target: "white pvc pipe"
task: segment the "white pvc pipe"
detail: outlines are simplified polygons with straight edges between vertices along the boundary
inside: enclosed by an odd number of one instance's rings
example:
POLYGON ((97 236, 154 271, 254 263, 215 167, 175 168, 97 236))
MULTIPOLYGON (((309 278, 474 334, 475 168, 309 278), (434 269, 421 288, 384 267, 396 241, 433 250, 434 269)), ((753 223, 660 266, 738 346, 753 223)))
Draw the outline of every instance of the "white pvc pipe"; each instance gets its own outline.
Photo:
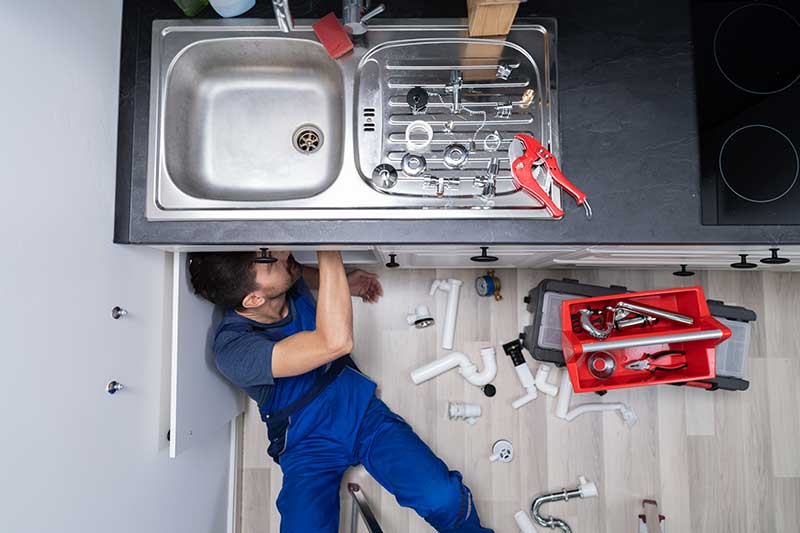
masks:
POLYGON ((569 376, 568 372, 564 371, 562 375, 559 394, 556 407, 556 416, 567 421, 572 421, 579 416, 591 412, 618 411, 623 420, 631 427, 638 421, 638 417, 635 412, 625 404, 620 402, 610 403, 585 403, 577 406, 570 410, 569 406, 574 392, 569 376))
POLYGON ((591 412, 616 411, 619 411, 624 420, 631 426, 637 421, 631 417, 631 412, 635 418, 636 414, 623 403, 615 402, 617 403, 587 403, 579 405, 568 412, 565 418, 567 421, 571 421, 583 414, 591 412))
POLYGON ((523 396, 517 399, 512 402, 512 407, 518 409, 537 398, 537 390, 535 385, 535 381, 527 362, 522 362, 524 363, 514 367, 520 381, 527 393, 523 396))
POLYGON ((481 406, 477 404, 458 402, 448 402, 448 417, 452 420, 462 419, 471 426, 477 422, 476 418, 481 416, 482 412, 481 406))
POLYGON ((559 389, 559 394, 557 400, 555 415, 560 418, 565 419, 568 411, 569 411, 569 406, 573 392, 573 390, 569 376, 569 372, 565 370, 562 373, 559 389))
POLYGON ((451 278, 446 280, 434 280, 429 291, 430 296, 434 296, 437 290, 442 290, 448 292, 448 299, 442 337, 442 348, 449 350, 453 348, 454 341, 455 327, 458 309, 458 304, 460 288, 463 283, 461 280, 451 278))
MULTIPOLYGON (((538 369, 535 378, 535 384, 539 391, 549 396, 554 397, 558 394, 559 387, 556 385, 548 382, 548 378, 553 368, 551 365, 542 363, 538 369)), ((556 368, 556 379, 558 376, 558 371, 556 368)))
POLYGON ((411 378, 414 384, 418 385, 454 368, 458 367, 461 375, 471 384, 481 387, 489 383, 495 378, 497 369, 496 364, 496 355, 493 346, 480 349, 483 363, 483 370, 479 371, 466 355, 460 352, 453 352, 428 364, 411 371, 411 378))
POLYGON ((530 517, 523 511, 518 511, 514 516, 515 521, 521 533, 538 533, 530 517))

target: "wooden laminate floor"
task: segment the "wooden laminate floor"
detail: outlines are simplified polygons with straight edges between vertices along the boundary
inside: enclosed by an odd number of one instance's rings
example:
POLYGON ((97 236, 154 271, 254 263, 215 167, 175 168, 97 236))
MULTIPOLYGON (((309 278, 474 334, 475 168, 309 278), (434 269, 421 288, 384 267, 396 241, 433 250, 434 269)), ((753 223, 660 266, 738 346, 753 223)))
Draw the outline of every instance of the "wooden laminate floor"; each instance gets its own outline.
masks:
MULTIPOLYGON (((670 532, 800 532, 800 300, 800 273, 705 272, 687 280, 665 272, 597 270, 499 270, 505 298, 499 302, 477 296, 472 286, 478 270, 381 270, 385 296, 378 305, 354 304, 356 346, 353 354, 359 366, 379 384, 379 396, 414 427, 418 433, 452 468, 460 470, 473 492, 483 523, 502 533, 517 533, 512 514, 528 507, 534 495, 575 485, 580 474, 597 482, 600 497, 548 505, 544 510, 566 520, 575 532, 610 533, 634 532, 642 498, 658 499, 670 532), (587 414, 568 424, 553 415, 554 400, 543 396, 517 411, 509 405, 522 392, 510 361, 502 352, 501 344, 515 338, 529 319, 521 298, 542 279, 563 277, 601 285, 616 284, 637 290, 701 284, 709 297, 752 308, 759 316, 751 338, 747 376, 752 385, 747 392, 715 392, 667 386, 611 391, 603 401, 625 401, 637 411, 639 423, 628 429, 616 413, 587 414), (427 296, 432 279, 451 277, 463 279, 455 346, 478 361, 478 348, 492 344, 498 352, 497 396, 488 399, 453 371, 417 387, 411 383, 409 371, 446 353, 439 345, 440 325, 420 331, 406 326, 405 315, 418 303, 428 303, 438 320, 444 317, 446 295, 427 296), (485 412, 474 427, 447 419, 446 404, 450 400, 480 403, 485 412), (487 460, 493 442, 502 437, 512 441, 516 455, 512 463, 492 464, 487 460)), ((245 414, 240 529, 245 533, 279 532, 280 517, 274 504, 281 485, 281 472, 267 456, 265 430, 252 401, 245 414)), ((344 479, 360 482, 384 530, 390 533, 433 531, 412 511, 402 508, 361 467, 349 470, 344 479)), ((346 490, 342 491, 341 531, 349 531, 350 505, 346 490)), ((577 395, 572 405, 586 400, 596 401, 595 395, 577 395)))

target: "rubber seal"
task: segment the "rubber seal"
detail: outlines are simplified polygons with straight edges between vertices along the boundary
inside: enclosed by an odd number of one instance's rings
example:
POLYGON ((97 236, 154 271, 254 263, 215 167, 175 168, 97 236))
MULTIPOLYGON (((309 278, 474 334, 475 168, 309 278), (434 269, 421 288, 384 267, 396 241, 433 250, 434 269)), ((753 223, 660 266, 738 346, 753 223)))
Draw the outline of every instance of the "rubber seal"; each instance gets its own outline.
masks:
POLYGON ((405 138, 406 148, 408 152, 418 154, 426 151, 432 142, 433 136, 433 128, 428 122, 421 120, 415 120, 408 125, 405 131, 405 138), (424 138, 420 139, 415 139, 411 137, 415 135, 424 135, 424 138))

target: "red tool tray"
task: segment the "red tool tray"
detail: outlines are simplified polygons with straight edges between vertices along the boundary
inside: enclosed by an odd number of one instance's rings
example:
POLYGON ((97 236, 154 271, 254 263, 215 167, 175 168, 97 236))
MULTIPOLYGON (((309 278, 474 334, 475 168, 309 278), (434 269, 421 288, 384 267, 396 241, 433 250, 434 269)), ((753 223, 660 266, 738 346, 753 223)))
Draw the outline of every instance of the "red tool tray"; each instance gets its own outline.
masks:
POLYGON ((731 331, 711 316, 701 286, 620 294, 564 301, 562 305, 562 346, 569 375, 575 392, 587 392, 670 383, 683 383, 698 380, 714 378, 716 374, 715 346, 731 336, 731 331), (572 329, 572 316, 582 308, 603 309, 622 301, 690 316, 695 321, 692 325, 681 324, 667 319, 660 319, 656 324, 646 328, 634 327, 621 331, 615 330, 605 339, 596 339, 583 330, 577 333, 572 329), (626 364, 643 358, 645 354, 659 352, 664 350, 680 350, 685 352, 687 367, 677 371, 663 371, 632 370, 624 368, 626 364), (614 357, 616 364, 615 372, 605 380, 595 377, 588 368, 588 358, 596 351, 606 351, 614 357))

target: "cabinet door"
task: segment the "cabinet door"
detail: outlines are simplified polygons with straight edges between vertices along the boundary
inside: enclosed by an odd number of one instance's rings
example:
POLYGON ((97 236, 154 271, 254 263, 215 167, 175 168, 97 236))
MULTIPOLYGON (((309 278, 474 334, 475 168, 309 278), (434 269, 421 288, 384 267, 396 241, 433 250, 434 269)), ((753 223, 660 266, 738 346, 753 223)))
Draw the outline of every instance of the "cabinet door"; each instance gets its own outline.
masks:
POLYGON ((222 314, 221 310, 194 293, 189 277, 186 253, 173 253, 173 299, 172 316, 170 442, 170 457, 175 457, 195 443, 211 435, 227 431, 228 423, 244 410, 244 394, 223 378, 216 368, 212 349, 214 334, 222 314))
POLYGON ((471 257, 481 255, 480 246, 458 246, 440 245, 442 246, 418 247, 399 246, 395 247, 380 247, 379 251, 384 262, 388 262, 390 258, 389 254, 395 254, 395 259, 401 268, 476 268, 480 269, 491 268, 528 268, 549 265, 554 257, 575 252, 575 248, 555 246, 489 246, 487 253, 498 258, 496 262, 472 262, 471 257))

